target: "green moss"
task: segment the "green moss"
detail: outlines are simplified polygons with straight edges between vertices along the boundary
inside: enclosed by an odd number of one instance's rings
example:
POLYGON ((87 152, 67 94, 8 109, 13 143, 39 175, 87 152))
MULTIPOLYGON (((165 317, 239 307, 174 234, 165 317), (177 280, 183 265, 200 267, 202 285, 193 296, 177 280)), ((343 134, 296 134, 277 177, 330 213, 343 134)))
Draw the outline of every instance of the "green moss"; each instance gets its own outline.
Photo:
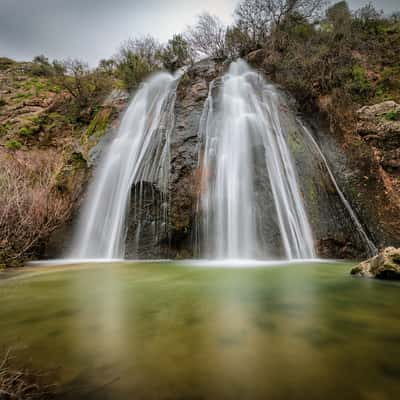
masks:
POLYGON ((19 134, 24 137, 30 137, 32 136, 34 132, 33 132, 32 128, 25 126, 20 129, 19 134))
POLYGON ((8 149, 13 150, 19 150, 22 146, 22 144, 17 140, 8 140, 5 145, 8 149))
POLYGON ((6 123, 2 125, 0 125, 0 137, 3 136, 4 136, 11 130, 12 126, 10 123, 6 123))
POLYGON ((299 132, 293 131, 289 133, 288 138, 288 143, 289 147, 294 154, 301 154, 305 152, 306 150, 304 146, 304 142, 303 140, 299 138, 298 133, 299 132))
POLYGON ((86 167, 86 161, 81 152, 73 152, 70 159, 73 166, 77 167, 78 168, 86 167))
POLYGON ((14 98, 20 100, 28 99, 33 97, 33 94, 30 92, 19 92, 21 93, 17 93, 14 98))
POLYGON ((395 121, 400 120, 400 112, 396 110, 392 110, 385 114, 385 119, 389 121, 395 121))
POLYGON ((182 77, 180 81, 180 85, 181 85, 185 87, 189 86, 191 82, 191 79, 188 73, 185 73, 182 77))
POLYGON ((61 89, 59 86, 53 85, 54 86, 50 86, 49 89, 51 91, 58 94, 61 93, 62 90, 61 89))
POLYGON ((64 153, 64 164, 55 177, 55 185, 58 191, 64 193, 68 192, 72 192, 76 183, 76 177, 80 174, 85 171, 87 167, 87 163, 82 154, 82 153, 74 151, 72 148, 67 148, 64 153))
POLYGON ((100 138, 104 134, 106 129, 108 125, 111 114, 111 110, 109 109, 105 109, 98 111, 86 130, 85 136, 89 137, 94 136, 98 138, 100 138))
POLYGON ((371 95, 372 89, 371 83, 368 80, 366 71, 361 65, 356 65, 352 67, 349 81, 347 84, 347 86, 353 96, 358 100, 363 101, 371 95))

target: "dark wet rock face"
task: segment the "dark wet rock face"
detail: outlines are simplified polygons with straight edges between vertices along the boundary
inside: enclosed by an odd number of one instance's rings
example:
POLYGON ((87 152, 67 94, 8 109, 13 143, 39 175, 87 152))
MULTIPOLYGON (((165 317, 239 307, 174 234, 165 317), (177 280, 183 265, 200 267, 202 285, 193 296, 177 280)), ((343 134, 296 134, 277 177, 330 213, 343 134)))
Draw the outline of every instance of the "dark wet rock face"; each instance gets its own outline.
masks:
POLYGON ((353 275, 370 278, 374 278, 388 280, 400 280, 400 250, 393 247, 388 247, 376 256, 369 259, 361 263, 355 267, 351 270, 351 274, 353 275))
POLYGON ((169 219, 170 242, 172 255, 176 257, 185 257, 193 255, 192 236, 195 219, 195 210, 199 181, 199 177, 196 173, 198 166, 199 138, 199 127, 204 105, 207 98, 211 81, 221 74, 224 66, 212 60, 205 60, 194 65, 182 78, 178 88, 175 110, 175 127, 171 139, 171 161, 169 191, 170 200, 169 219))
MULTIPOLYGON (((127 249, 126 256, 130 258, 156 258, 160 257, 177 258, 193 257, 195 251, 193 237, 196 231, 195 220, 202 217, 196 214, 196 208, 200 187, 201 166, 198 159, 200 147, 199 132, 200 121, 212 80, 214 107, 218 108, 218 93, 220 85, 220 78, 225 71, 225 66, 210 60, 205 60, 195 65, 182 77, 178 87, 174 112, 175 118, 170 145, 170 168, 168 193, 161 193, 154 185, 145 198, 145 204, 138 204, 132 191, 130 218, 128 222, 127 249), (156 210, 162 203, 161 198, 167 199, 168 207, 167 225, 160 230, 160 215, 156 210), (141 219, 140 227, 143 231, 138 239, 138 223, 135 219, 139 212, 145 217, 141 219)), ((329 258, 353 258, 366 257, 368 254, 364 243, 352 221, 327 171, 326 167, 310 141, 300 127, 294 120, 296 109, 290 97, 283 96, 281 108, 283 119, 287 125, 289 146, 295 163, 302 194, 313 231, 317 256, 329 258)), ((257 222, 260 245, 274 249, 273 258, 285 257, 269 180, 266 170, 264 150, 255 145, 253 149, 254 169, 254 187, 257 207, 256 214, 259 218, 257 222)), ((346 157, 340 151, 339 145, 329 138, 329 132, 323 127, 314 124, 313 135, 323 150, 335 155, 334 162, 346 166, 346 157)), ((345 176, 349 169, 341 170, 345 176)))
POLYGON ((199 140, 199 127, 204 105, 208 95, 210 82, 221 74, 222 66, 213 60, 203 60, 190 68, 180 79, 176 93, 172 131, 170 133, 170 153, 168 185, 166 190, 161 188, 154 182, 139 182, 132 188, 129 215, 127 223, 126 251, 124 255, 128 258, 189 258, 193 256, 193 247, 192 238, 199 181, 197 172, 198 166, 199 140))
POLYGON ((169 257, 169 250, 168 233, 166 229, 166 216, 167 200, 165 194, 160 191, 154 183, 146 182, 141 182, 133 186, 131 193, 131 207, 128 219, 125 258, 132 259, 165 258, 169 257))

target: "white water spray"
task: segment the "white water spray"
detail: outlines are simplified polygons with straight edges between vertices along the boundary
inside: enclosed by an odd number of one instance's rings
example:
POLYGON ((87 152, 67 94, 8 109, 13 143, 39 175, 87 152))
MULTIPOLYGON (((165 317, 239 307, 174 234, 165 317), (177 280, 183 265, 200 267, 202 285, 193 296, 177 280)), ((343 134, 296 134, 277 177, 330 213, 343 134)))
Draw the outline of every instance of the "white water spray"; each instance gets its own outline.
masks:
POLYGON ((259 237, 260 217, 255 210, 263 207, 257 198, 254 180, 255 172, 255 149, 262 149, 264 159, 265 179, 269 181, 282 245, 287 259, 315 258, 312 234, 297 181, 296 173, 287 142, 287 133, 284 127, 279 106, 283 101, 273 86, 267 84, 259 74, 251 70, 244 61, 237 61, 230 66, 228 74, 223 77, 219 96, 214 100, 211 87, 201 124, 200 133, 203 144, 200 154, 200 166, 202 175, 200 201, 198 209, 201 214, 201 240, 205 245, 206 256, 212 258, 248 259, 269 257, 271 248, 265 248, 259 237))
POLYGON ((161 193, 166 193, 167 189, 169 161, 169 136, 172 125, 174 100, 177 83, 176 78, 166 73, 159 73, 145 82, 134 97, 125 113, 117 134, 95 172, 94 180, 90 187, 86 202, 83 208, 72 252, 70 258, 87 259, 91 258, 102 259, 111 259, 124 258, 125 249, 126 225, 131 189, 134 184, 145 182, 156 184, 161 193))

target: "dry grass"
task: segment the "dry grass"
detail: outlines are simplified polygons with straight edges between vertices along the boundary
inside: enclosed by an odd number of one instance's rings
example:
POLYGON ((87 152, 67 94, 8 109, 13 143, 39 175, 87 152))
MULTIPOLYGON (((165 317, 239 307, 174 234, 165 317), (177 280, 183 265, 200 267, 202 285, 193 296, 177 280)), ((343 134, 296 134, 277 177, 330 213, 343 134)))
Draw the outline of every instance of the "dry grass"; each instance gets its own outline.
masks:
POLYGON ((37 399, 44 400, 53 398, 55 394, 55 385, 50 385, 43 382, 49 378, 48 374, 39 372, 35 373, 27 369, 15 369, 11 364, 12 358, 10 355, 10 351, 7 351, 0 363, 0 400, 33 400, 37 399))

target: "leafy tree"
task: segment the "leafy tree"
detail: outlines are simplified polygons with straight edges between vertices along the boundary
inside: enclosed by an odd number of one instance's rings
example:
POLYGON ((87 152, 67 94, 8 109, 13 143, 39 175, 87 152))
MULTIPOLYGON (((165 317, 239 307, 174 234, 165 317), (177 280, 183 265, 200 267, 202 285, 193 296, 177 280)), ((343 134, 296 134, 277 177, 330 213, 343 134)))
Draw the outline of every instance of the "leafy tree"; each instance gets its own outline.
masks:
POLYGON ((94 107, 98 105, 110 91, 112 86, 111 76, 99 70, 91 70, 87 64, 79 60, 71 60, 59 61, 53 61, 54 79, 56 84, 71 95, 73 108, 72 112, 74 117, 80 119, 90 117, 94 107))
POLYGON ((173 71, 187 64, 192 62, 192 56, 190 47, 188 43, 182 35, 178 34, 173 36, 173 38, 169 40, 167 44, 161 53, 161 57, 164 67, 169 70, 173 71))
POLYGON ((99 61, 99 62, 98 70, 100 71, 111 75, 114 74, 116 67, 116 63, 114 59, 103 59, 99 61))
POLYGON ((38 55, 40 56, 35 56, 32 62, 32 65, 30 69, 31 74, 32 74, 36 76, 51 76, 54 72, 52 67, 48 59, 48 58, 43 55, 38 55))
POLYGON ((122 45, 115 59, 117 75, 124 83, 127 89, 131 90, 136 88, 146 76, 162 67, 161 58, 162 47, 155 39, 150 36, 137 39, 130 39, 122 45))
POLYGON ((225 40, 226 51, 229 57, 234 58, 243 57, 250 52, 255 49, 254 43, 249 37, 247 33, 243 30, 236 26, 232 26, 227 28, 225 40))

